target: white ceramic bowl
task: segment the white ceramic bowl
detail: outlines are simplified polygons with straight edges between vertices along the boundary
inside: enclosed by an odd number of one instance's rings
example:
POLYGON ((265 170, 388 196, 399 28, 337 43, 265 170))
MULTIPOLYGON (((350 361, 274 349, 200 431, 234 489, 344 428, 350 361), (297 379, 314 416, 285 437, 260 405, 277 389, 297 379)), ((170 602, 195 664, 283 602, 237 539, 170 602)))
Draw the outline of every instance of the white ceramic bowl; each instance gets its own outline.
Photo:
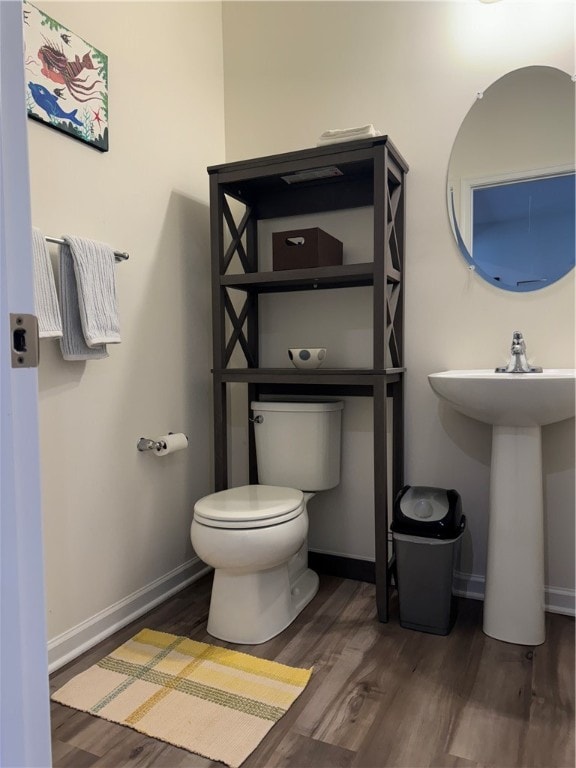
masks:
POLYGON ((314 369, 320 367, 323 363, 326 357, 326 348, 290 348, 288 351, 288 355, 294 366, 300 369, 314 369))

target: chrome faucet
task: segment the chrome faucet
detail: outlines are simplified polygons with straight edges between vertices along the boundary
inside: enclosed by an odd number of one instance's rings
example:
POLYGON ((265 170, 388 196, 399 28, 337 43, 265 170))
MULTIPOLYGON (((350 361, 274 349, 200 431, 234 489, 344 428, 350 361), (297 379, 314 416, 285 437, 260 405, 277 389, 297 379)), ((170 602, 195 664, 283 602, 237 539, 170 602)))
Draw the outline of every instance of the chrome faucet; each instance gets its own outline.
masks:
POLYGON ((514 331, 511 348, 511 357, 506 367, 497 367, 494 372, 509 373, 542 373, 542 368, 529 365, 526 355, 526 345, 521 332, 514 331))

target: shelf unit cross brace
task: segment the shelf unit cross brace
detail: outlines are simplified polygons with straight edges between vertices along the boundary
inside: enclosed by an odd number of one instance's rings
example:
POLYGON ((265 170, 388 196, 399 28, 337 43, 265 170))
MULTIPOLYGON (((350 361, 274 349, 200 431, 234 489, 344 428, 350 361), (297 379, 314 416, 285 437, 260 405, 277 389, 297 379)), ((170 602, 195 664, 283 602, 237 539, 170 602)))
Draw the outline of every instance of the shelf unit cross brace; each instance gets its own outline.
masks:
POLYGON ((237 228, 227 200, 223 196, 223 212, 232 240, 224 256, 222 268, 222 274, 226 273, 234 255, 237 252, 241 262, 244 272, 250 272, 254 270, 247 255, 241 238, 247 226, 251 216, 251 208, 247 207, 240 223, 237 228))
POLYGON ((397 271, 400 270, 400 250, 397 235, 397 225, 400 230, 402 225, 398 222, 399 210, 398 206, 401 198, 402 186, 397 186, 391 192, 388 186, 386 193, 387 199, 387 212, 390 225, 389 230, 389 234, 386 252, 388 269, 397 271))
POLYGON ((391 285, 387 287, 389 291, 386 298, 386 310, 387 316, 386 333, 387 349, 390 356, 389 367, 400 367, 400 352, 395 331, 397 307, 400 294, 398 285, 391 285))
POLYGON ((227 291, 224 291, 224 300, 226 312, 233 327, 233 331, 227 344, 225 352, 225 360, 224 364, 226 368, 238 341, 239 342, 245 355, 248 366, 253 368, 256 364, 243 331, 243 327, 247 318, 250 307, 250 300, 248 296, 245 300, 239 315, 237 314, 227 291))

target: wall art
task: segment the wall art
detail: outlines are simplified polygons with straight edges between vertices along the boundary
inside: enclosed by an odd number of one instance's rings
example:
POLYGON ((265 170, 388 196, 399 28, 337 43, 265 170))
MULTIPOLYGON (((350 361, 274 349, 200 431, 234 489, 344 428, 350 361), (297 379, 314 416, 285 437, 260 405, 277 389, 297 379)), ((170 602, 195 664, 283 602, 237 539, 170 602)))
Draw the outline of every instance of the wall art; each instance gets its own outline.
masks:
POLYGON ((47 14, 25 1, 23 5, 24 24, 26 89, 27 115, 33 118, 103 151, 107 151, 109 147, 108 108, 108 57, 47 14))

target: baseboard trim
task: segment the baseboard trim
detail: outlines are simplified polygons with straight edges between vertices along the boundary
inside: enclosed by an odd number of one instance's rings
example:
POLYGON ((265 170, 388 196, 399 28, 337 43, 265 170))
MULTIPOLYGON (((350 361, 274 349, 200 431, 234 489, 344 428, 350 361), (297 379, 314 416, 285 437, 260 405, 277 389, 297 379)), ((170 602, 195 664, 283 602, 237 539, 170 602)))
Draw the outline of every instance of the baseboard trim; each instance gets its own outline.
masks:
MULTIPOLYGON (((308 558, 310 567, 321 574, 327 574, 370 583, 375 583, 375 562, 331 553, 310 550, 308 558)), ((545 591, 545 611, 555 613, 571 616, 576 616, 576 594, 574 590, 546 586, 545 591)), ((453 593, 458 596, 478 600, 484 600, 485 586, 485 579, 484 575, 455 572, 454 576, 453 593)))
POLYGON ((455 571, 453 585, 453 594, 470 599, 479 600, 484 601, 484 588, 485 580, 483 576, 475 574, 471 574, 455 571))
POLYGON ((372 561, 365 560, 310 550, 308 554, 308 560, 310 568, 318 573, 338 576, 344 578, 372 583, 375 583, 375 563, 372 561))
MULTIPOLYGON (((551 613, 555 613, 572 616, 576 616, 576 594, 575 590, 546 586, 545 589, 545 610, 551 613)), ((456 595, 471 599, 483 600, 485 591, 485 578, 483 575, 455 572, 453 591, 456 595)))
POLYGON ((195 557, 170 572, 54 638, 48 642, 48 651, 49 673, 53 672, 161 603, 211 570, 199 558, 195 557))
POLYGON ((557 588, 547 587, 545 593, 545 610, 552 613, 557 613, 576 617, 576 594, 574 590, 569 590, 562 588, 557 588))

